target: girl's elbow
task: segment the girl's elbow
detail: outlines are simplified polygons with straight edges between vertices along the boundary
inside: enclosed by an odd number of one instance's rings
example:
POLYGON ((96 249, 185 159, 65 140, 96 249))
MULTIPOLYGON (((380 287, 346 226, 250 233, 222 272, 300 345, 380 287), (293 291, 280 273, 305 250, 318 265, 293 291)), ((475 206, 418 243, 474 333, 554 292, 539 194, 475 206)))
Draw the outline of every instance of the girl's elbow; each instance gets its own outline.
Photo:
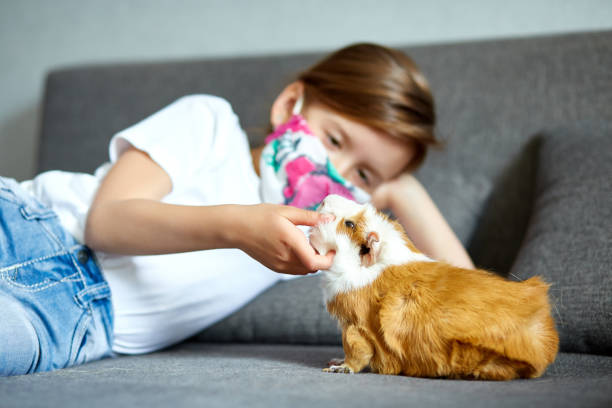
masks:
POLYGON ((99 224, 96 220, 95 214, 93 214, 90 212, 87 217, 84 230, 84 244, 90 248, 94 250, 102 250, 103 244, 100 239, 101 235, 98 230, 97 225, 99 224))

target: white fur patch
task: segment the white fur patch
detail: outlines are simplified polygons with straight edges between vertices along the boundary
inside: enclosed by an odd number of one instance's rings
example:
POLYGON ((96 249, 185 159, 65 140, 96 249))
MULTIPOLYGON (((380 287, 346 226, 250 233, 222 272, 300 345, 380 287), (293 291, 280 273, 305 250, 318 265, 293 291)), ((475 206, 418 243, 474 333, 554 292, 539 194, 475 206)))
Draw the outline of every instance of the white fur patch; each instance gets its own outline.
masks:
POLYGON ((323 272, 323 285, 324 301, 328 302, 341 292, 345 292, 363 287, 373 282, 385 268, 394 265, 400 265, 413 262, 434 261, 422 253, 413 252, 406 245, 400 233, 388 222, 378 214, 375 208, 369 204, 361 205, 337 195, 329 195, 319 208, 319 212, 332 214, 336 217, 334 221, 317 225, 311 229, 310 236, 311 245, 321 254, 325 254, 331 250, 337 251, 333 263, 329 270, 323 272), (341 219, 355 216, 365 208, 366 234, 374 230, 379 235, 380 250, 375 264, 369 267, 362 266, 359 253, 361 248, 358 244, 350 240, 348 235, 336 233, 337 226, 341 219))

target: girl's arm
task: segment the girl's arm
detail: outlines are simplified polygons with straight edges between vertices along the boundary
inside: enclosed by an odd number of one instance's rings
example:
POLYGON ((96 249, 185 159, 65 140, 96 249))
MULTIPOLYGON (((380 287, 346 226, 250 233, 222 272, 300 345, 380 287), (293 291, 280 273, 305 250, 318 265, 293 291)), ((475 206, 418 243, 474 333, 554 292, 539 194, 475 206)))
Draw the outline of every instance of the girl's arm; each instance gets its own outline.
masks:
POLYGON ((88 214, 85 230, 85 243, 93 249, 106 252, 139 255, 172 253, 217 248, 239 248, 269 268, 282 273, 302 274, 331 267, 332 253, 325 256, 316 254, 301 231, 294 224, 313 225, 323 220, 321 214, 296 208, 269 204, 251 205, 188 206, 163 203, 159 201, 172 190, 171 180, 167 173, 145 153, 133 147, 124 152, 109 171, 99 187, 88 214))
POLYGON ((380 186, 373 194, 373 204, 378 208, 389 208, 396 216, 417 248, 434 259, 444 261, 456 266, 470 269, 474 269, 474 265, 469 255, 436 206, 425 189, 415 177, 409 174, 404 174, 393 181, 380 186))

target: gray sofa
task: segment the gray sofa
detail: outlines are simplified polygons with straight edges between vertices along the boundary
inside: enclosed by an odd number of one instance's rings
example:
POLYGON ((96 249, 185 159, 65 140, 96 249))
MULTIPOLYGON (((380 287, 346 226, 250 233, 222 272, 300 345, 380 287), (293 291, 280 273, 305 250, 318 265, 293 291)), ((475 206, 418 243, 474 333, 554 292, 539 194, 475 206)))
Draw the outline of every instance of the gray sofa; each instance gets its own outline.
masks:
MULTIPOLYGON (((524 279, 537 274, 549 281, 562 351, 542 378, 504 382, 459 381, 364 374, 327 374, 320 370, 330 358, 342 356, 339 331, 323 307, 316 275, 278 283, 239 311, 177 347, 147 355, 118 357, 54 372, 0 379, 0 407, 58 406, 252 406, 350 406, 589 407, 612 406, 612 31, 405 48, 429 78, 437 101, 439 120, 438 132, 446 147, 430 154, 418 175, 478 265, 513 279, 524 279)), ((107 158, 107 144, 111 135, 185 94, 212 93, 229 99, 254 145, 262 142, 271 101, 296 72, 316 60, 322 53, 279 56, 88 66, 55 70, 47 78, 41 129, 39 170, 58 169, 90 172, 107 158)))

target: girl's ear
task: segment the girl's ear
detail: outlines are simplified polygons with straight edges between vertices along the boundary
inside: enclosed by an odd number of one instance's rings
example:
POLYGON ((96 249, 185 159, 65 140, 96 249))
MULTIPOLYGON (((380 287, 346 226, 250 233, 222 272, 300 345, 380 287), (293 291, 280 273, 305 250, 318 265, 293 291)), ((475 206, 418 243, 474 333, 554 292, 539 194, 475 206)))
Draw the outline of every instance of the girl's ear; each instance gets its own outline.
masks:
POLYGON ((284 90, 277 96, 272 106, 270 114, 270 121, 274 129, 275 128, 289 119, 294 106, 296 102, 303 93, 304 91, 304 84, 300 81, 295 81, 286 86, 284 90))
POLYGON ((373 265, 377 262, 379 256, 380 248, 379 235, 374 231, 370 231, 367 236, 366 241, 362 246, 360 251, 361 263, 362 266, 369 267, 373 265))

